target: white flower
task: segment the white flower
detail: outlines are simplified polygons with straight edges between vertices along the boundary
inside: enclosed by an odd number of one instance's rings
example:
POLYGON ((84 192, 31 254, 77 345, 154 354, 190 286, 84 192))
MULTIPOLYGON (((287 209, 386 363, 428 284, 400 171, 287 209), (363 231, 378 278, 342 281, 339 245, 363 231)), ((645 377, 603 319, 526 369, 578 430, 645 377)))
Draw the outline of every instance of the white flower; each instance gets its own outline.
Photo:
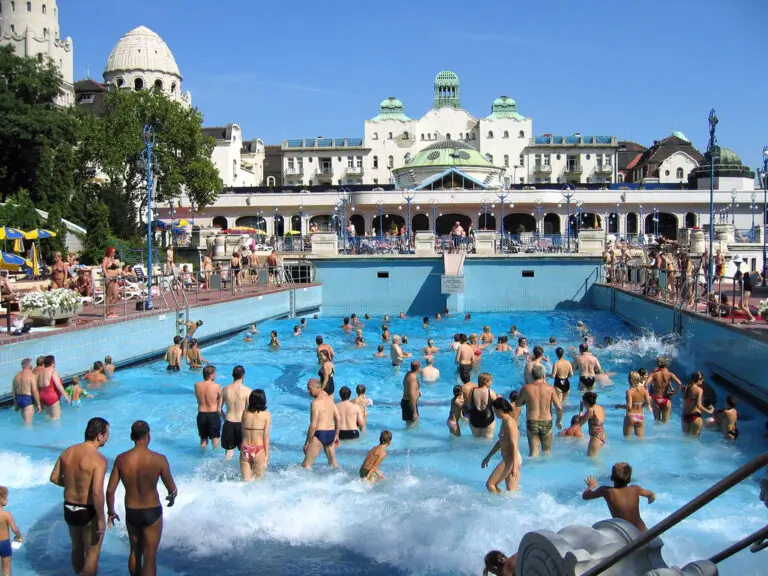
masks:
POLYGON ((76 312, 80 304, 80 298, 76 291, 64 288, 51 290, 46 292, 34 292, 23 295, 20 300, 21 308, 23 312, 29 311, 35 309, 40 309, 44 315, 53 317, 59 312, 76 312))
POLYGON ((766 314, 768 313, 768 299, 764 299, 760 301, 758 309, 758 313, 761 315, 766 314))

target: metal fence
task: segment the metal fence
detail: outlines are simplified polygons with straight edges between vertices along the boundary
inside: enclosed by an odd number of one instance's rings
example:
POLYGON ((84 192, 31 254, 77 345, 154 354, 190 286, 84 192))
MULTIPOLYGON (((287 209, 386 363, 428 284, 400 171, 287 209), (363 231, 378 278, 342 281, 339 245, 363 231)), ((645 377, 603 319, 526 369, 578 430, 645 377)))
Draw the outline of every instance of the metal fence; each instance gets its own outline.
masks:
MULTIPOLYGON (((528 233, 522 234, 505 234, 499 237, 497 244, 497 252, 504 254, 529 253, 561 253, 566 251, 566 243, 562 235, 555 235, 528 233)), ((576 245, 572 238, 572 248, 576 245)))
POLYGON ((339 248, 340 253, 361 255, 382 254, 409 254, 413 252, 410 240, 407 236, 353 236, 340 239, 339 248))

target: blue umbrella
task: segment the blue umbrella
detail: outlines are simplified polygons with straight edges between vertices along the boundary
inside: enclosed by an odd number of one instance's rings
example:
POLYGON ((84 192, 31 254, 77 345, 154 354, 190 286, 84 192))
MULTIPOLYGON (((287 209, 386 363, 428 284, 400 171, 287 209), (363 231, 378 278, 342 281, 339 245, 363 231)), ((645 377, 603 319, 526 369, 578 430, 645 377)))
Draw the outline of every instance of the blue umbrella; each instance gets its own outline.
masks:
POLYGON ((4 252, 0 252, 0 269, 7 270, 17 270, 22 267, 27 266, 31 266, 31 263, 26 258, 10 253, 4 252))

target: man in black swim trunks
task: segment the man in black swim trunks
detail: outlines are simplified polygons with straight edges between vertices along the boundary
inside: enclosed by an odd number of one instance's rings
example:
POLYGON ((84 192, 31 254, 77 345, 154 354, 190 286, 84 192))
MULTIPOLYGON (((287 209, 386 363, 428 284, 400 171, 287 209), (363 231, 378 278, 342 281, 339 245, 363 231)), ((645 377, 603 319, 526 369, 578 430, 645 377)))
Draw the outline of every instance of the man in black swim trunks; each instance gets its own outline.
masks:
POLYGON ((167 364, 167 371, 181 371, 181 360, 183 353, 181 343, 182 345, 182 337, 177 335, 173 338, 173 343, 167 350, 165 357, 167 364))
POLYGON ((106 518, 104 512, 104 479, 106 474, 107 464, 106 458, 97 451, 107 443, 109 436, 109 425, 107 421, 99 417, 89 420, 85 432, 84 442, 68 448, 63 452, 57 461, 50 478, 50 482, 64 488, 64 518, 68 526, 71 540, 71 560, 73 571, 77 574, 88 576, 97 574, 100 551, 106 526, 106 518))
POLYGON ((162 507, 156 486, 160 478, 169 494, 165 497, 169 507, 173 506, 177 495, 177 489, 166 457, 147 448, 150 442, 150 428, 146 422, 140 420, 133 423, 130 437, 134 444, 134 448, 116 457, 107 488, 107 500, 108 518, 110 526, 120 519, 115 510, 115 493, 121 480, 125 489, 125 520, 130 542, 129 573, 144 576, 153 576, 157 574, 157 552, 163 529, 162 507))
POLYGON ((579 372, 579 391, 589 391, 593 389, 596 378, 596 374, 602 372, 602 368, 598 360, 589 350, 587 342, 580 344, 579 349, 580 354, 575 358, 574 363, 575 367, 579 372))
POLYGON ((401 407, 402 419, 409 426, 415 424, 419 417, 418 408, 418 401, 421 395, 419 380, 418 378, 420 373, 421 365, 419 361, 413 360, 410 366, 410 370, 406 375, 403 381, 403 396, 401 402, 401 407))
POLYGON ((339 389, 339 396, 342 400, 336 405, 339 415, 339 424, 340 428, 339 435, 339 440, 350 440, 359 438, 359 430, 365 426, 362 410, 356 403, 350 401, 351 393, 351 388, 344 386, 339 389))

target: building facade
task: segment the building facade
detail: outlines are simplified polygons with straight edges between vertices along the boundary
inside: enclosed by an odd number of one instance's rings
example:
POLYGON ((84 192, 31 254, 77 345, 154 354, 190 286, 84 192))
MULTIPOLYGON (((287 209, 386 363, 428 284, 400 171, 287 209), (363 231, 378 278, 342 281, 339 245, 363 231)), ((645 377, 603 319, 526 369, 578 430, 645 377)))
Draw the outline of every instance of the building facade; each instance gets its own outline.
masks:
POLYGON ((204 134, 215 139, 215 146, 212 153, 212 160, 218 171, 225 188, 260 186, 264 177, 265 147, 260 139, 244 141, 240 126, 236 124, 230 124, 224 127, 211 127, 203 129, 204 134))

